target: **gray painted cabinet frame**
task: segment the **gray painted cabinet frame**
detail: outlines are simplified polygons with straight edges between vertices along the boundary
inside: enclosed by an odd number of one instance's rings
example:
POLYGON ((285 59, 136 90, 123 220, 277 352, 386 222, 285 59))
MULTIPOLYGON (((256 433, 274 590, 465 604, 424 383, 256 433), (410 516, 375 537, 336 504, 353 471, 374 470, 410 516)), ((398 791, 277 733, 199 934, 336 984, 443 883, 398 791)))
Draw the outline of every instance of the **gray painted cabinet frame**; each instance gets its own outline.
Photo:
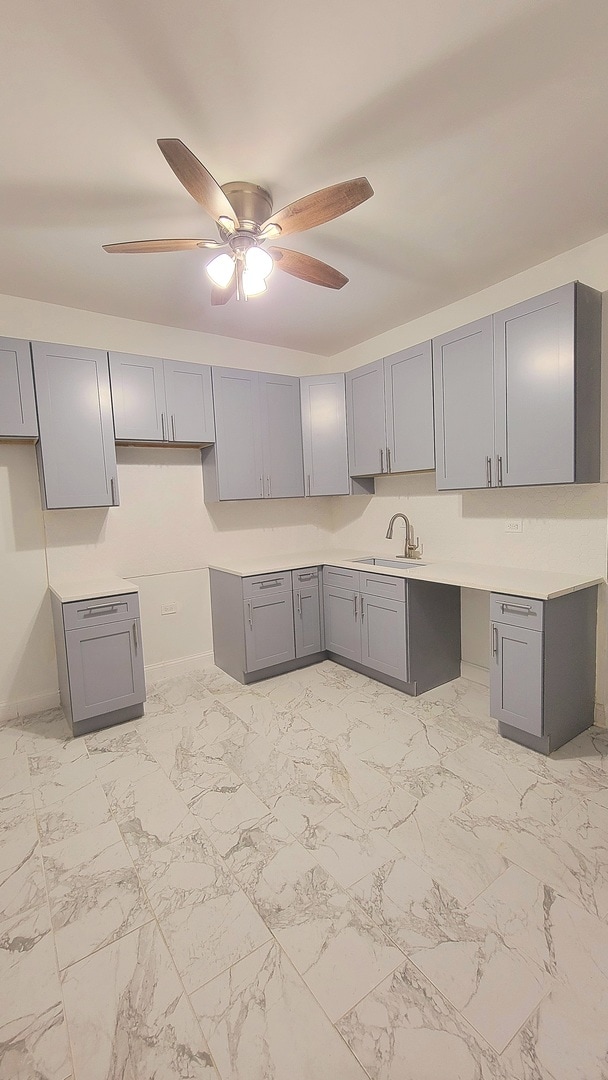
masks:
POLYGON ((115 434, 117 441, 152 443, 185 443, 198 445, 213 442, 215 434, 210 366, 116 352, 110 352, 109 356, 114 414, 115 434))
POLYGON ((34 390, 31 355, 29 342, 20 339, 0 338, 0 438, 35 438, 38 434, 38 426, 34 390))

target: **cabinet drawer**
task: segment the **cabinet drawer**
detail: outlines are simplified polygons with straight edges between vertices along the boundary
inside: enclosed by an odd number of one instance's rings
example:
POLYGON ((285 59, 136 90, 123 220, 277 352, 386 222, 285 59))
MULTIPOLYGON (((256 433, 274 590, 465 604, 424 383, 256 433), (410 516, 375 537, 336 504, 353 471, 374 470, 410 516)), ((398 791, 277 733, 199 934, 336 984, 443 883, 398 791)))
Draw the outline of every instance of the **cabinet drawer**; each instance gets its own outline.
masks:
POLYGON ((317 566, 313 566, 292 571, 292 575, 293 587, 296 588, 300 585, 310 585, 318 582, 319 573, 319 569, 317 566))
POLYGON ((404 578, 382 575, 372 572, 362 571, 360 574, 360 591, 367 594, 404 601, 405 595, 406 582, 404 578))
POLYGON ((490 618, 492 622, 501 622, 509 625, 539 630, 543 629, 544 602, 540 600, 500 594, 491 594, 490 607, 490 618))
POLYGON ((359 572, 339 567, 329 566, 325 565, 323 569, 323 584, 344 589, 359 589, 359 572))
POLYGON ((292 587, 291 572, 287 571, 273 574, 267 574, 259 575, 243 578, 243 595, 244 599, 253 598, 257 596, 276 592, 291 591, 292 587))
POLYGON ((63 622, 65 630, 76 629, 84 626, 102 624, 125 619, 135 619, 139 617, 139 608, 138 597, 136 593, 102 597, 67 603, 62 605, 63 622))

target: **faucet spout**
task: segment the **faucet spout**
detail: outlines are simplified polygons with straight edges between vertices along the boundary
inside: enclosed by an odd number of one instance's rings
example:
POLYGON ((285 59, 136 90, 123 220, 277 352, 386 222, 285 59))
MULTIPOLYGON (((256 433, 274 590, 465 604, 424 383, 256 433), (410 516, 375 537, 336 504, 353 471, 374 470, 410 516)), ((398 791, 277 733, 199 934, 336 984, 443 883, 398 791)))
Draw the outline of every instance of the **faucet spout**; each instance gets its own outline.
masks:
POLYGON ((404 551, 403 555, 398 555, 397 558, 412 559, 418 558, 420 554, 419 540, 417 537, 415 545, 412 541, 413 534, 409 520, 405 514, 400 512, 393 515, 389 522, 386 534, 386 539, 392 539, 395 520, 402 519, 405 526, 405 532, 404 551))

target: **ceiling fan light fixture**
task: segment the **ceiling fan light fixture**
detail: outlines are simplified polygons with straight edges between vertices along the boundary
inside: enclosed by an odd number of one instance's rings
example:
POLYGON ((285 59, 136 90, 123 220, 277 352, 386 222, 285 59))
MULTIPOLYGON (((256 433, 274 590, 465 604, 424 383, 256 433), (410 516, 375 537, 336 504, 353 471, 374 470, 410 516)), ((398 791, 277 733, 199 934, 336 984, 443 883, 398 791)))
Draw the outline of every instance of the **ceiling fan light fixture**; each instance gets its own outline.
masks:
POLYGON ((218 219, 218 223, 224 231, 232 235, 236 232, 236 227, 234 221, 230 217, 222 215, 218 219))
POLYGON ((252 246, 247 251, 245 257, 245 264, 246 270, 256 277, 259 277, 265 280, 273 270, 274 266, 273 260, 269 253, 263 249, 257 246, 252 246))
POLYGON ((260 239, 264 240, 271 239, 277 239, 281 234, 282 230, 280 226, 276 223, 271 222, 263 228, 260 234, 260 239))
POLYGON ((235 261, 233 256, 226 253, 222 253, 214 258, 206 267, 206 271, 213 283, 222 288, 226 288, 230 283, 233 277, 235 270, 235 261))
POLYGON ((267 289, 267 285, 265 277, 250 269, 244 268, 242 274, 242 286, 244 295, 248 298, 263 294, 267 289))

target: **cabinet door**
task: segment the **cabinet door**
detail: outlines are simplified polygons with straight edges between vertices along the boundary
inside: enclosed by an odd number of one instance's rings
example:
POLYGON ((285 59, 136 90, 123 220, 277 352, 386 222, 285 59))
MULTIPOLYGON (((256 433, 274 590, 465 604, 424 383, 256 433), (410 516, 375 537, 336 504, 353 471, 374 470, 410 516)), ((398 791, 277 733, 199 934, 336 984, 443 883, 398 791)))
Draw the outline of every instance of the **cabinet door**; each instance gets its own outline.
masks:
POLYGON ((294 625, 292 603, 292 592, 277 595, 257 596, 244 601, 246 660, 246 671, 252 672, 295 659, 294 625))
POLYGON ((323 648, 320 603, 320 592, 318 586, 306 587, 298 586, 293 593, 294 624, 295 634, 295 651, 296 657, 303 657, 320 652, 323 648))
POLYGON ((173 442, 200 444, 214 442, 215 432, 211 378, 211 368, 206 365, 165 360, 164 365, 165 388, 167 405, 168 436, 173 442))
POLYGON ((357 661, 361 661, 361 649, 360 626, 358 614, 359 608, 359 593, 349 590, 344 590, 331 586, 325 586, 323 592, 325 638, 325 648, 330 652, 357 661))
POLYGON ((432 344, 434 387, 436 459, 436 483, 438 489, 464 489, 488 486, 494 450, 493 389, 493 351, 492 320, 491 316, 434 339, 432 344))
POLYGON ((17 339, 0 338, 0 437, 14 438, 23 437, 37 437, 38 429, 32 371, 32 365, 29 342, 17 339))
POLYGON ((494 315, 494 347, 496 410, 496 448, 498 467, 498 482, 506 486, 572 483, 575 479, 575 381, 574 372, 575 284, 569 284, 494 315))
POLYGON ((348 494, 350 489, 349 481, 346 424, 345 387, 345 375, 340 373, 327 375, 301 377, 300 381, 304 467, 306 496, 348 494))
POLYGON ((259 375, 264 473, 264 496, 274 498, 300 496, 304 495, 301 412, 300 403, 299 378, 262 373, 259 375))
POLYGON ((435 468, 435 459, 431 341, 422 344, 385 358, 384 363, 387 447, 390 452, 388 471, 393 472, 428 470, 435 468))
POLYGON ((394 677, 407 682, 406 602, 365 594, 361 595, 361 661, 365 666, 394 677))
POLYGON ((215 410, 216 438, 215 451, 217 466, 217 487, 220 500, 258 499, 263 497, 263 470, 257 373, 239 369, 217 368, 212 368, 213 395, 215 410))
POLYGON ((376 475, 386 471, 386 449, 383 360, 380 360, 346 373, 346 391, 349 473, 353 476, 367 476, 376 475))
POLYGON ((536 736, 543 735, 542 711, 543 697, 542 693, 543 677, 543 646, 544 636, 541 632, 499 623, 492 623, 492 653, 490 671, 490 713, 493 718, 536 736))
POLYGON ((74 723, 96 717, 143 702, 145 698, 145 683, 139 619, 90 626, 66 632, 67 666, 74 723))
POLYGON ((151 442, 164 442, 169 438, 166 409, 163 362, 160 358, 110 352, 109 357, 116 440, 151 442))
POLYGON ((40 431, 39 455, 46 508, 109 506, 118 503, 115 450, 108 361, 107 354, 102 351, 33 342, 32 346, 33 362, 40 431))

